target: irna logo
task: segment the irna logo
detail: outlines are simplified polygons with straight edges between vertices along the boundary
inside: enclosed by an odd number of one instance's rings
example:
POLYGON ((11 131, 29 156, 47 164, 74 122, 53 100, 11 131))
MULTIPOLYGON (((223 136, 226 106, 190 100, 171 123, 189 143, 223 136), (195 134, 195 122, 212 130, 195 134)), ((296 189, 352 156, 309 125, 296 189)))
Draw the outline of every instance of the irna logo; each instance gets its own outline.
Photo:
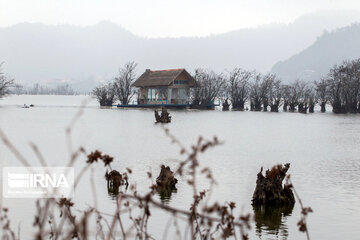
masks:
POLYGON ((33 167, 29 168, 21 167, 5 167, 3 170, 3 196, 10 198, 21 198, 25 197, 36 198, 47 198, 68 197, 72 197, 73 193, 74 177, 74 169, 66 167, 49 167, 45 168, 41 167, 33 167))
POLYGON ((45 188, 51 187, 54 188, 65 187, 69 187, 69 184, 64 174, 50 174, 46 173, 44 174, 40 173, 32 174, 18 174, 8 173, 8 183, 9 187, 16 188, 22 188, 26 187, 31 188, 40 188, 38 187, 45 188))

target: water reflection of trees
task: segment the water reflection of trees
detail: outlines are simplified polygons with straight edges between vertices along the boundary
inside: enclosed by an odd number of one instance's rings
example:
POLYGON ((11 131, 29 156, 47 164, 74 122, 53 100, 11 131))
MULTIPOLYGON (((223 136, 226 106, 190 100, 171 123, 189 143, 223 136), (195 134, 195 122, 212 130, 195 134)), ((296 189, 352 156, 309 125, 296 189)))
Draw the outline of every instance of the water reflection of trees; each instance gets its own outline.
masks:
MULTIPOLYGON (((161 202, 164 203, 169 203, 171 200, 172 194, 177 192, 177 189, 165 188, 156 188, 157 195, 158 195, 161 202)), ((111 200, 116 200, 119 193, 123 193, 125 190, 126 193, 126 188, 121 189, 121 187, 114 188, 110 188, 108 187, 107 189, 108 195, 111 200), (123 189, 124 191, 122 191, 123 189)))
POLYGON ((107 190, 109 198, 112 200, 116 200, 118 195, 120 194, 118 193, 122 193, 126 192, 127 188, 126 186, 114 186, 116 187, 107 186, 107 190))
POLYGON ((281 239, 288 239, 288 227, 286 223, 287 219, 287 216, 291 216, 294 207, 294 203, 292 205, 284 207, 253 207, 255 217, 256 229, 256 234, 261 238, 264 232, 264 236, 275 235, 278 237, 281 237, 281 239))
POLYGON ((177 189, 175 188, 169 188, 159 187, 155 189, 157 190, 156 191, 162 203, 166 203, 170 202, 172 194, 177 192, 177 189))

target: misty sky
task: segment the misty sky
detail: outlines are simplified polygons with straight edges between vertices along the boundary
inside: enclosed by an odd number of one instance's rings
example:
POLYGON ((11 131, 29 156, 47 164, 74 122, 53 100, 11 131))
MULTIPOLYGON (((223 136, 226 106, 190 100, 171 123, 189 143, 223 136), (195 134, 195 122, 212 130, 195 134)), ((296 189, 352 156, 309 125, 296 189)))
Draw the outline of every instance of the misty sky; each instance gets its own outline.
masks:
POLYGON ((116 23, 138 35, 151 37, 201 36, 225 32, 237 29, 272 23, 288 23, 293 21, 299 16, 316 11, 346 9, 360 10, 360 0, 355 0, 0 0, 0 28, 23 22, 39 22, 49 24, 59 24, 92 25, 104 20, 108 20, 116 23))

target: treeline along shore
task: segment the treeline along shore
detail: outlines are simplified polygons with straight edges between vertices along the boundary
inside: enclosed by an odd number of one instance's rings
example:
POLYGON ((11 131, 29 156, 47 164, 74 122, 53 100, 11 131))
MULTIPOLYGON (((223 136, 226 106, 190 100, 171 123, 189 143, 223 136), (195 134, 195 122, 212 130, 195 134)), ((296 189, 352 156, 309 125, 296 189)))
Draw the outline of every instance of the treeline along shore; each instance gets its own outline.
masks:
MULTIPOLYGON (((316 105, 320 105, 320 111, 325 113, 327 104, 331 104, 333 113, 360 113, 360 59, 349 61, 344 61, 342 64, 333 66, 329 71, 327 75, 316 81, 308 82, 298 79, 290 83, 285 83, 274 74, 262 74, 255 71, 251 71, 240 68, 236 68, 231 71, 217 73, 211 70, 197 69, 191 74, 197 84, 190 90, 189 104, 192 108, 205 109, 208 105, 220 100, 224 110, 236 110, 241 111, 248 110, 248 106, 250 111, 265 111, 278 112, 282 108, 283 111, 306 113, 313 113, 316 105)), ((136 64, 133 62, 129 62, 119 69, 118 75, 110 82, 97 87, 93 91, 93 95, 96 96, 101 106, 112 106, 116 101, 125 106, 141 95, 132 85, 135 79, 136 64)))
MULTIPOLYGON (((349 61, 345 61, 338 65, 334 65, 329 71, 327 75, 318 80, 311 82, 297 79, 290 83, 284 82, 274 74, 262 74, 256 71, 251 71, 240 68, 236 68, 231 71, 218 73, 211 70, 198 68, 191 75, 196 84, 190 90, 186 104, 195 109, 206 109, 217 101, 221 101, 223 110, 235 110, 242 111, 246 110, 255 111, 264 111, 279 112, 279 110, 304 113, 313 113, 316 105, 319 105, 321 112, 326 112, 326 105, 331 104, 333 113, 360 113, 360 58, 349 61)), ((99 102, 100 106, 112 106, 116 103, 123 105, 128 105, 131 103, 139 103, 140 91, 132 85, 136 79, 136 70, 137 64, 133 62, 129 62, 120 68, 116 77, 107 83, 97 86, 92 92, 99 102)), ((8 77, 1 69, 2 64, 0 64, 0 98, 12 93, 11 89, 17 89, 14 79, 8 77)), ((66 87, 56 89, 63 94, 75 94, 69 85, 64 86, 66 87)), ((162 96, 168 94, 161 91, 162 96)))

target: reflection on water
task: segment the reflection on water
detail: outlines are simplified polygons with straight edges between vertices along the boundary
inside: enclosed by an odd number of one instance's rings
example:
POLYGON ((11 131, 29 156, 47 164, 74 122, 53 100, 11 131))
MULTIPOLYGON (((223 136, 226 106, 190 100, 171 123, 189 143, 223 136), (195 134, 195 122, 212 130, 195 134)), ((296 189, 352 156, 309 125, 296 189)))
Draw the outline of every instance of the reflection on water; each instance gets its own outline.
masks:
POLYGON ((127 188, 128 187, 123 185, 121 186, 117 186, 117 187, 112 185, 108 185, 107 188, 108 195, 111 200, 116 200, 117 197, 120 192, 126 192, 127 188))
POLYGON ((159 187, 157 188, 156 189, 157 193, 161 202, 164 203, 169 203, 171 199, 171 197, 173 193, 177 193, 177 189, 175 188, 169 188, 159 187))
POLYGON ((279 236, 283 239, 288 239, 288 227, 286 223, 287 219, 286 216, 291 216, 294 206, 294 204, 288 206, 284 207, 257 207, 253 206, 254 213, 255 217, 256 227, 256 233, 260 238, 264 235, 267 239, 268 234, 279 236))
MULTIPOLYGON (((215 135, 225 143, 202 155, 199 160, 202 167, 208 167, 219 184, 212 193, 213 200, 219 202, 236 201, 236 205, 244 207, 244 214, 252 210, 250 199, 255 188, 256 176, 261 166, 269 168, 276 164, 290 162, 292 167, 290 173, 298 191, 305 204, 312 207, 316 213, 309 216, 312 239, 340 239, 355 240, 359 239, 360 205, 360 159, 359 149, 360 115, 335 115, 330 112, 310 114, 284 113, 200 111, 170 111, 174 119, 168 127, 173 135, 187 147, 196 142, 199 136, 210 139, 215 135)), ((84 110, 83 114, 74 128, 72 141, 73 147, 83 146, 88 152, 98 149, 114 157, 113 169, 131 168, 134 173, 131 180, 141 194, 149 192, 149 180, 146 173, 165 163, 173 168, 178 165, 177 159, 182 160, 178 147, 169 140, 159 126, 153 124, 154 116, 151 110, 100 109, 95 99, 84 110)), ((0 101, 0 128, 33 166, 38 166, 39 162, 28 142, 34 142, 40 149, 49 166, 64 166, 68 159, 68 143, 65 139, 65 130, 76 114, 84 96, 10 96, 0 101), (25 103, 32 103, 36 107, 27 109, 19 108, 25 103)), ((277 211, 274 218, 257 211, 256 225, 249 233, 249 239, 283 239, 304 239, 304 234, 299 232, 296 224, 300 211, 297 204, 291 217, 286 217, 289 213, 277 211)), ((26 236, 32 229, 32 222, 36 205, 33 199, 10 199, 2 198, 0 193, 0 203, 10 209, 12 226, 17 226, 21 221, 21 235, 26 236)), ((94 167, 94 176, 100 211, 111 213, 116 206, 114 199, 118 192, 126 190, 124 185, 117 191, 107 192, 103 167, 94 167)), ((192 188, 187 187, 186 180, 182 179, 178 184, 178 193, 168 192, 157 192, 155 197, 176 208, 187 209, 193 200, 192 188)), ((91 187, 86 176, 78 185, 74 198, 75 205, 86 210, 88 205, 92 205, 91 187)), ((155 239, 162 239, 163 230, 168 220, 163 213, 153 210, 151 221, 151 231, 155 239)), ((22 166, 4 144, 0 141, 0 166, 22 166)), ((84 166, 86 160, 83 155, 74 170, 79 172, 84 166)), ((207 186, 207 179, 198 178, 198 186, 207 186)))

